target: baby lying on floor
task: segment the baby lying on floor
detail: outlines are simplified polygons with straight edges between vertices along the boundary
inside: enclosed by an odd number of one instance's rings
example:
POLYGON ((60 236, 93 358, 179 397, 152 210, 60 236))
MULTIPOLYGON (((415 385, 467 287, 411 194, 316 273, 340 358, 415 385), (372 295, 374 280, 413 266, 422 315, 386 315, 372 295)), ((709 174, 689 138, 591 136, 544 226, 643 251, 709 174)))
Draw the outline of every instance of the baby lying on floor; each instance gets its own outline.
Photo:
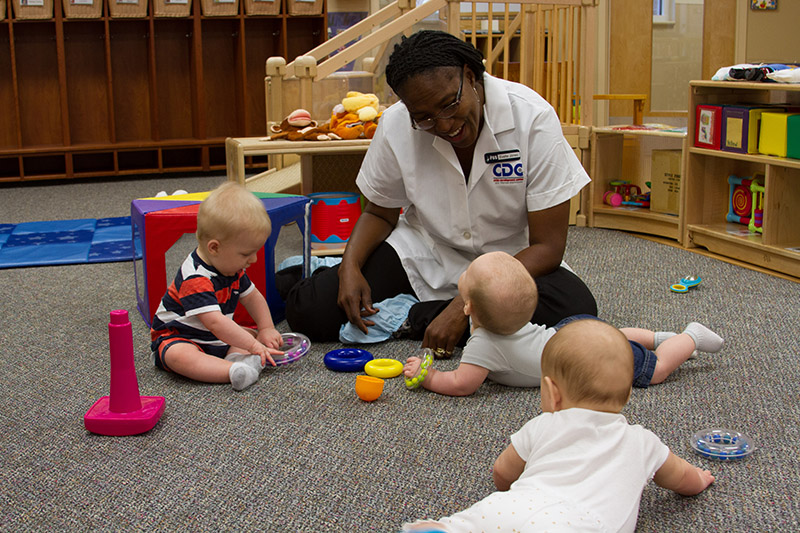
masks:
MULTIPOLYGON (((450 396, 465 396, 473 394, 487 378, 501 384, 519 387, 536 387, 540 385, 541 373, 541 356, 547 342, 563 325, 580 318, 600 319, 586 314, 570 317, 551 328, 529 322, 537 305, 538 295, 536 284, 521 262, 505 252, 490 252, 475 259, 459 279, 458 289, 465 302, 464 311, 471 319, 471 335, 463 351, 460 364, 456 370, 443 372, 429 366, 433 361, 411 356, 404 366, 404 374, 410 387, 415 388, 419 385, 431 391, 450 396)), ((634 365, 633 386, 644 388, 662 382, 696 351, 715 353, 724 345, 723 339, 700 323, 691 322, 680 335, 672 332, 656 332, 640 328, 620 328, 632 347, 634 365)))

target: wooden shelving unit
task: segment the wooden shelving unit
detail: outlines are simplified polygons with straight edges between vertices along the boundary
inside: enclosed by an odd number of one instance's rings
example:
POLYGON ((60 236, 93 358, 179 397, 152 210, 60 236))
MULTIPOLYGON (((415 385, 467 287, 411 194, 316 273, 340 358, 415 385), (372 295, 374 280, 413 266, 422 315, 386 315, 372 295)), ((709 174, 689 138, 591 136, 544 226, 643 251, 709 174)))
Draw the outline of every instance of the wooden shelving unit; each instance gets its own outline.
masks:
POLYGON ((651 234, 681 241, 680 216, 654 212, 645 207, 623 206, 613 207, 603 203, 603 194, 611 189, 610 182, 616 180, 626 180, 633 184, 638 185, 643 192, 647 190, 645 183, 650 180, 650 155, 653 149, 682 149, 686 136, 683 132, 631 129, 624 129, 617 127, 594 127, 592 133, 592 144, 590 170, 592 181, 589 188, 589 198, 587 208, 589 226, 651 234))
POLYGON ((684 246, 702 246, 715 253, 800 278, 800 160, 697 148, 693 146, 696 104, 787 104, 800 107, 800 86, 783 84, 768 83, 692 81, 690 85, 690 112, 684 183, 684 246), (750 233, 744 225, 726 222, 729 199, 728 175, 746 177, 761 172, 765 175, 764 205, 762 233, 750 233))
POLYGON ((9 5, 7 18, 0 21, 0 106, 4 111, 0 126, 0 182, 185 171, 225 170, 225 137, 265 135, 264 65, 269 56, 281 55, 290 60, 322 43, 327 37, 327 9, 324 1, 319 15, 287 15, 288 0, 282 0, 281 15, 247 15, 243 1, 239 3, 237 14, 229 16, 204 16, 200 0, 191 0, 191 13, 184 17, 155 17, 152 1, 144 18, 116 18, 109 16, 108 0, 104 0, 100 18, 66 18, 60 1, 55 2, 53 18, 40 20, 17 19, 9 5))

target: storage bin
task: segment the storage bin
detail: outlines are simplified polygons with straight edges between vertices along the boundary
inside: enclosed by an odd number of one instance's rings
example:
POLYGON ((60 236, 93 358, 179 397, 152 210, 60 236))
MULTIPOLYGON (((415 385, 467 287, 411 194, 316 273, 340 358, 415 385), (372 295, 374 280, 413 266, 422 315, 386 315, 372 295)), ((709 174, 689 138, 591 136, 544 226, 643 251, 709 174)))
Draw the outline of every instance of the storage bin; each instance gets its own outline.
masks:
POLYGON ((102 15, 103 0, 62 0, 62 4, 64 17, 68 19, 87 18, 100 18, 102 15))
POLYGON ((201 0, 202 15, 207 16, 234 16, 238 14, 239 8, 239 0, 201 0))
POLYGON ((15 18, 22 20, 29 19, 48 19, 53 18, 53 10, 54 4, 53 0, 13 0, 13 10, 15 18))
POLYGON ((109 15, 113 18, 145 18, 147 15, 147 0, 109 0, 108 6, 109 10, 109 15))
POLYGON ((790 117, 794 117, 799 115, 783 112, 763 112, 761 120, 761 127, 758 150, 760 154, 782 157, 787 157, 788 135, 788 121, 790 117))
POLYGON ((322 0, 287 0, 287 10, 289 15, 317 15, 322 13, 323 4, 322 0))
POLYGON ((708 105, 697 105, 696 112, 695 136, 694 145, 701 148, 717 149, 721 149, 721 140, 722 106, 708 105))
POLYGON ((767 108, 750 106, 735 106, 724 106, 722 113, 722 150, 739 153, 758 153, 758 140, 761 115, 764 111, 771 111, 767 108))
POLYGON ((276 15, 280 13, 281 4, 281 0, 244 0, 245 13, 249 15, 276 15))
POLYGON ((153 12, 155 17, 189 17, 191 10, 191 0, 153 0, 153 12))
POLYGON ((788 117, 787 122, 787 157, 795 159, 800 159, 800 115, 796 114, 788 117))

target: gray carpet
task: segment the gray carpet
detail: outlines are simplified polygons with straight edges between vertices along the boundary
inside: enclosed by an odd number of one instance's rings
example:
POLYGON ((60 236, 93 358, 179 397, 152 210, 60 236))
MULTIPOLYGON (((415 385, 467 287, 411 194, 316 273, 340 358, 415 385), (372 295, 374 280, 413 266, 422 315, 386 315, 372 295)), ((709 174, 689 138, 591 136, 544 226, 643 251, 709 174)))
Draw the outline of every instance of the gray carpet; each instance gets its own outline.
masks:
MULTIPOLYGON (((344 532, 397 531, 403 521, 454 513, 492 491, 490 467, 513 431, 539 412, 539 389, 513 389, 487 383, 471 398, 446 398, 423 391, 406 391, 400 378, 388 380, 383 394, 375 403, 364 403, 354 394, 354 375, 327 371, 321 357, 339 344, 314 344, 309 355, 295 364, 264 372, 258 384, 239 394, 226 385, 202 385, 156 370, 150 362, 148 332, 135 309, 132 266, 129 262, 0 270, 0 422, 0 531, 76 530, 155 531, 202 530, 344 532), (126 308, 133 318, 136 365, 141 394, 166 396, 166 411, 155 429, 141 436, 112 438, 87 433, 82 416, 109 388, 108 312, 126 308)), ((594 291, 603 317, 617 325, 679 330, 696 319, 718 331, 728 342, 722 352, 690 360, 661 385, 635 392, 623 413, 657 433, 678 454, 713 471, 718 481, 700 497, 684 498, 650 485, 643 492, 639 531, 795 531, 800 529, 800 439, 799 284, 619 232, 571 227, 566 258, 594 291), (751 457, 736 463, 716 463, 693 454, 688 444, 691 433, 705 427, 730 427, 750 434, 759 448, 751 457), (687 294, 673 294, 667 287, 689 273, 702 276, 704 283, 687 294)), ((127 215, 131 199, 180 188, 195 192, 212 188, 220 177, 186 177, 0 186, 0 223, 127 215)), ((368 347, 376 357, 404 358, 418 350, 416 342, 394 341, 368 347)), ((298 248, 291 230, 281 233, 280 254, 291 255, 298 248)), ((456 360, 436 365, 444 370, 456 367, 456 360)))

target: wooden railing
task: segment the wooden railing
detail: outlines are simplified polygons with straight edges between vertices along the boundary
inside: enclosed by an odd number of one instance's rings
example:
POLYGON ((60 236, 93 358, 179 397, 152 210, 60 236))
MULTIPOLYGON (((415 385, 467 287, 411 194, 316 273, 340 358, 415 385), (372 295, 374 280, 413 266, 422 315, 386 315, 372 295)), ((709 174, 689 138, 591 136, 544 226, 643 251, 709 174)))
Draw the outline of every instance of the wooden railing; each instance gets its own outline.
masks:
POLYGON ((446 31, 470 42, 483 51, 488 72, 496 76, 521 82, 537 91, 554 107, 563 124, 592 125, 592 97, 595 79, 593 50, 596 39, 596 0, 521 0, 514 2, 462 2, 454 0, 430 0, 416 7, 413 0, 397 0, 288 64, 281 58, 270 58, 267 63, 267 121, 280 121, 286 111, 283 104, 283 80, 295 78, 299 86, 299 107, 312 108, 313 84, 327 78, 352 61, 370 56, 377 59, 363 61, 363 68, 377 78, 384 74, 377 71, 390 40, 401 34, 408 34, 415 24, 438 12, 446 31))

